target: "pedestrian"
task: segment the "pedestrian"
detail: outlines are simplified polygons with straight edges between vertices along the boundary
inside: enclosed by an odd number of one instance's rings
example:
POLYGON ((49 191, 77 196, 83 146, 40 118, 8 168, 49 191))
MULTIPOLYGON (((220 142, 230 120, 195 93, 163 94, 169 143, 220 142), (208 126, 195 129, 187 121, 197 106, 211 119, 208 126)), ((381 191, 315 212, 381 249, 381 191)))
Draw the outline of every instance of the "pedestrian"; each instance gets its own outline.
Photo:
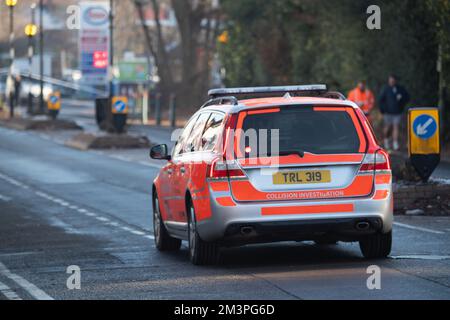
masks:
POLYGON ((410 95, 404 87, 398 84, 398 78, 394 75, 389 75, 388 84, 383 88, 379 96, 379 106, 380 110, 383 115, 384 127, 384 147, 389 150, 391 147, 390 143, 392 138, 392 147, 395 151, 398 151, 400 146, 399 143, 400 127, 403 112, 410 99, 410 95))
POLYGON ((374 107, 375 103, 375 98, 373 92, 369 89, 368 89, 365 81, 359 81, 356 88, 349 92, 348 96, 348 100, 355 102, 362 110, 366 116, 369 116, 374 107))
POLYGON ((14 78, 14 92, 15 106, 19 106, 21 89, 22 85, 22 80, 20 75, 18 73, 14 78))
POLYGON ((10 108, 10 117, 12 118, 14 117, 14 113, 15 93, 15 83, 14 78, 12 74, 9 74, 6 81, 5 95, 8 100, 10 108))

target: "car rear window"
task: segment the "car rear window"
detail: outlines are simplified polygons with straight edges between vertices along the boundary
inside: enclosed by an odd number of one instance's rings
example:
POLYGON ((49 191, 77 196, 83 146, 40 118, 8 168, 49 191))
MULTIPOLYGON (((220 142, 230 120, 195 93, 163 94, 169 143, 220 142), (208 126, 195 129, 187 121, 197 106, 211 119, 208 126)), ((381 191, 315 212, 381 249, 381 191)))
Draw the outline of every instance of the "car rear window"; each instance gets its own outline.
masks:
MULTIPOLYGON (((359 153, 365 137, 357 134, 360 127, 353 109, 349 108, 341 107, 332 108, 328 107, 321 107, 289 106, 270 110, 257 112, 248 112, 242 124, 242 128, 245 134, 245 146, 238 145, 242 155, 248 153, 252 143, 247 133, 251 128, 258 132, 265 129, 267 133, 267 148, 267 152, 261 148, 260 141, 258 141, 258 156, 272 155, 271 145, 277 140, 273 130, 279 130, 279 153, 296 151, 301 152, 307 152, 315 154, 340 154, 359 153)), ((257 139, 261 140, 261 134, 259 134, 257 139)))

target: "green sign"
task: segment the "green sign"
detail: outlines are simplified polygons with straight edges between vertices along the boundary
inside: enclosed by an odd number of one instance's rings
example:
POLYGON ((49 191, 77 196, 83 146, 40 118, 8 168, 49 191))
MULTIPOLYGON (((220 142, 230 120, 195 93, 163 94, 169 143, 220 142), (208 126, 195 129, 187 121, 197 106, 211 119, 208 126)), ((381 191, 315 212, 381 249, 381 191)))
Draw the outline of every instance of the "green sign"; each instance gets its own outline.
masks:
POLYGON ((132 62, 126 61, 128 62, 119 62, 119 76, 118 80, 122 82, 146 82, 148 79, 147 74, 148 76, 148 64, 145 62, 132 62))

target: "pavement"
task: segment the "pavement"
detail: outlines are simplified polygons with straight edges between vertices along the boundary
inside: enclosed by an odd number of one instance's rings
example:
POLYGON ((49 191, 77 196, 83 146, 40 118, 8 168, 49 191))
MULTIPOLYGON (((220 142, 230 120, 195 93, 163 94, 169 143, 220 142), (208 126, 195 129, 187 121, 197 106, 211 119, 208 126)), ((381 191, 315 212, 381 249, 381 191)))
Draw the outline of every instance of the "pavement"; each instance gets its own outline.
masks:
MULTIPOLYGON (((36 133, 16 131, 0 127, 0 299, 108 299, 334 299, 450 299, 450 217, 396 217, 392 256, 385 260, 367 261, 362 258, 357 244, 340 244, 336 246, 318 246, 311 243, 285 243, 248 246, 224 250, 221 264, 207 267, 197 267, 189 264, 186 243, 180 252, 167 254, 159 253, 154 246, 152 230, 151 185, 162 163, 148 160, 148 150, 108 151, 79 151, 63 146, 64 138, 71 133, 36 133), (381 270, 381 290, 368 290, 368 266, 377 265, 381 270), (70 275, 66 272, 72 265, 81 269, 81 290, 68 290, 67 282, 70 275)), ((167 142, 171 130, 146 127, 133 128, 145 132, 153 142, 167 142)), ((89 116, 77 115, 77 122, 90 122, 89 116)), ((62 116, 75 116, 63 112, 62 116)))

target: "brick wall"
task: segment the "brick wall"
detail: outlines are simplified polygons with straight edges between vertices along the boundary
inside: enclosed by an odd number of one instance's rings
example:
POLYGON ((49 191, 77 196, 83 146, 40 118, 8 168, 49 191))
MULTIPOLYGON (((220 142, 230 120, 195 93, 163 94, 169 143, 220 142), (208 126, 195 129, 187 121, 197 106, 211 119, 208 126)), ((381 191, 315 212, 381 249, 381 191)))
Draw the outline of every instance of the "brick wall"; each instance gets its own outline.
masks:
POLYGON ((412 205, 418 200, 425 199, 436 199, 438 196, 443 197, 448 197, 450 194, 450 184, 435 184, 413 185, 402 185, 394 184, 394 206, 395 210, 401 210, 408 209, 412 205))

